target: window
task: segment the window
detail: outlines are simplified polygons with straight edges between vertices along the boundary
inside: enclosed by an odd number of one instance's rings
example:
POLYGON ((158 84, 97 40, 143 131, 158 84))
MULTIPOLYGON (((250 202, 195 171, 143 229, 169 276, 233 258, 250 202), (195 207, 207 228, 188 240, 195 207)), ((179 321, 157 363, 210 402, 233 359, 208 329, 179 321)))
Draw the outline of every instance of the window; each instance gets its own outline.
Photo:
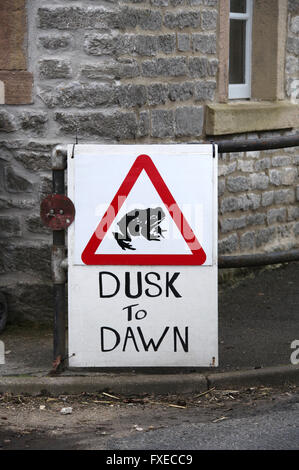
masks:
POLYGON ((288 24, 288 7, 293 4, 286 0, 219 0, 219 64, 218 87, 218 103, 206 104, 206 134, 215 136, 253 132, 298 128, 299 118, 299 106, 286 100, 285 91, 286 82, 285 67, 286 59, 285 55, 288 24))
POLYGON ((253 0, 230 0, 230 12, 229 16, 230 20, 229 51, 229 99, 245 99, 251 97, 251 62, 252 40, 252 27, 253 5, 253 0))

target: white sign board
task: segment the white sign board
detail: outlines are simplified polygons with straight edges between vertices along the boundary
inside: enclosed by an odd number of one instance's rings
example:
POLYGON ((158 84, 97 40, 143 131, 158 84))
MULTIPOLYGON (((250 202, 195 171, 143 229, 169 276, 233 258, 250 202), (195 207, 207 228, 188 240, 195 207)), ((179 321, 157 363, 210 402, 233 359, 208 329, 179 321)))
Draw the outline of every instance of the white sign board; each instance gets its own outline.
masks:
POLYGON ((74 203, 76 211, 75 221, 68 230, 69 344, 69 365, 73 367, 218 366, 217 264, 217 150, 209 145, 77 145, 68 147, 68 195, 74 203))

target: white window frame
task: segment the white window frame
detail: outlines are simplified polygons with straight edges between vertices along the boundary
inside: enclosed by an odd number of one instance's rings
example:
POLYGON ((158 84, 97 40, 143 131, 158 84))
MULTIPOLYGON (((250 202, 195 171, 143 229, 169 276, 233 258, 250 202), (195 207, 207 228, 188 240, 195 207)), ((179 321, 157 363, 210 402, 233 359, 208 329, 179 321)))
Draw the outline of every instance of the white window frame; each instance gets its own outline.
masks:
POLYGON ((252 30, 253 8, 253 0, 246 0, 246 13, 234 13, 230 12, 230 19, 242 20, 246 20, 246 32, 245 55, 245 84, 229 84, 229 89, 228 91, 229 99, 247 99, 251 97, 251 72, 252 66, 251 62, 252 48, 252 30))

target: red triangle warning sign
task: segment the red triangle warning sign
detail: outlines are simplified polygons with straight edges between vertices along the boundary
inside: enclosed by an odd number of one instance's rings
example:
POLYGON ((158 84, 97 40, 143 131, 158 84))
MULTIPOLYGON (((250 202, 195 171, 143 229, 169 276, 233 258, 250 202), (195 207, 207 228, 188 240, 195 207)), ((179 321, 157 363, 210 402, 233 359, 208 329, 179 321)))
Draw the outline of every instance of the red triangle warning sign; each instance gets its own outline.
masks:
MULTIPOLYGON (((81 258, 84 264, 89 265, 202 265, 206 260, 206 255, 192 230, 156 167, 150 157, 146 155, 139 155, 135 161, 124 180, 99 224, 85 248, 82 254, 81 258), (191 254, 127 254, 124 250, 124 254, 100 254, 96 253, 110 227, 141 173, 143 169, 145 171, 179 230, 190 250, 191 254)), ((122 245, 128 246, 127 242, 122 245)), ((121 247, 121 242, 117 241, 121 247)))

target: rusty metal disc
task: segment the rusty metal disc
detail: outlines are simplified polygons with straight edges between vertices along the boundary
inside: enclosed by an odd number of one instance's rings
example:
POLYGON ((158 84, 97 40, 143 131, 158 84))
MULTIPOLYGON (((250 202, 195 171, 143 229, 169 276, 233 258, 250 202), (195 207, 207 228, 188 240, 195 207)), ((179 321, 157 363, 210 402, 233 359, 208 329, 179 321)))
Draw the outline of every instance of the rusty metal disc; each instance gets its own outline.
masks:
POLYGON ((64 230, 70 226, 74 219, 75 215, 75 208, 73 203, 67 196, 59 194, 53 194, 48 196, 42 201, 40 210, 40 214, 42 221, 46 226, 55 231, 58 230, 64 230))

